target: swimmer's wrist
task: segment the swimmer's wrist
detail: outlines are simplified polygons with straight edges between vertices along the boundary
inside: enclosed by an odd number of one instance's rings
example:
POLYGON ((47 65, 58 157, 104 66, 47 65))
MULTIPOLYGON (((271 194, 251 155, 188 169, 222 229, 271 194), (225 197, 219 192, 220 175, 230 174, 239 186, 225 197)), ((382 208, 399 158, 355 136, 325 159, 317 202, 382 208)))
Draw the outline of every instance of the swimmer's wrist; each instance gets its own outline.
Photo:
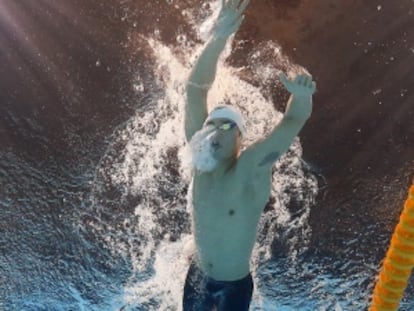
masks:
POLYGON ((210 89, 212 85, 212 83, 200 83, 194 82, 190 80, 188 80, 187 85, 190 86, 194 87, 195 88, 206 90, 210 89))
POLYGON ((229 36, 225 34, 222 34, 215 32, 212 35, 212 36, 210 40, 213 42, 215 42, 225 44, 227 41, 229 37, 229 36))
POLYGON ((307 101, 312 100, 312 94, 310 93, 294 93, 290 94, 296 99, 301 100, 305 100, 307 101))

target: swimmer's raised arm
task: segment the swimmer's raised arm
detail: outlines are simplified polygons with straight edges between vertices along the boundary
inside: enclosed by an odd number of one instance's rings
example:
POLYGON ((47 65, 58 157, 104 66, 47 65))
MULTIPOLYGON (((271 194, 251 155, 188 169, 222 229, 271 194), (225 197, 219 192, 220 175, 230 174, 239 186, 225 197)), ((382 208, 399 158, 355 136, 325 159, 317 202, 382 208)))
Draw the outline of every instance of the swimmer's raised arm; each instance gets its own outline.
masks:
POLYGON ((211 36, 201 54, 197 60, 191 72, 186 85, 186 95, 187 97, 185 111, 185 135, 188 142, 196 131, 201 128, 207 116, 207 94, 213 83, 215 78, 217 65, 220 54, 224 49, 228 38, 238 30, 243 20, 243 13, 250 0, 222 0, 222 7, 211 36))
POLYGON ((288 79, 283 73, 279 77, 281 82, 284 86, 291 94, 283 118, 275 127, 269 136, 262 140, 254 144, 242 153, 239 162, 243 165, 248 165, 253 167, 253 169, 262 169, 269 170, 277 159, 285 152, 286 152, 296 136, 297 136, 311 114, 312 108, 312 96, 316 89, 316 85, 311 76, 304 74, 296 76, 293 80, 288 79))
POLYGON ((316 90, 316 83, 312 79, 312 77, 306 74, 298 75, 292 80, 288 79, 285 74, 281 73, 279 76, 281 82, 284 86, 291 94, 284 114, 283 119, 290 120, 304 124, 311 115, 312 109, 312 96, 316 90))

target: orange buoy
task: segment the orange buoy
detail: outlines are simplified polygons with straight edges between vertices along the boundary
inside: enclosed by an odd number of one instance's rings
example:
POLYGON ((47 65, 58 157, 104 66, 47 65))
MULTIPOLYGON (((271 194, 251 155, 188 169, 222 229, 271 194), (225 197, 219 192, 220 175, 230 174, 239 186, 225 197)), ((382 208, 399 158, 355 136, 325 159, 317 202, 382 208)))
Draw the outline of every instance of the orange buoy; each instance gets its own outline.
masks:
POLYGON ((402 298, 414 265, 414 184, 409 190, 408 197, 406 201, 398 223, 393 234, 390 245, 383 263, 377 282, 375 286, 369 311, 396 311, 402 298))

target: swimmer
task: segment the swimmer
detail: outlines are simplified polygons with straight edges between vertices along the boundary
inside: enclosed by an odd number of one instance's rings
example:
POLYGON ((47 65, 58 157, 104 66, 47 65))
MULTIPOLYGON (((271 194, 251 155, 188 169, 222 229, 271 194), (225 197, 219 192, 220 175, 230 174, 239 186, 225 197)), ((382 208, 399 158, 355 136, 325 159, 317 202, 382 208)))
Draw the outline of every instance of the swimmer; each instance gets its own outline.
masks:
POLYGON ((217 310, 222 311, 248 311, 254 287, 249 264, 256 237, 258 221, 270 195, 273 163, 287 150, 310 116, 312 108, 312 96, 317 88, 309 75, 302 74, 290 79, 283 74, 279 76, 282 84, 291 94, 283 117, 268 136, 256 142, 242 152, 240 148, 246 131, 244 119, 240 111, 233 106, 219 104, 209 113, 207 109, 207 94, 215 78, 218 59, 229 37, 238 31, 243 19, 243 13, 250 0, 222 0, 221 9, 210 38, 191 71, 186 87, 185 122, 185 133, 191 157, 192 184, 191 190, 192 228, 195 245, 195 253, 186 277, 183 298, 183 311, 217 310))

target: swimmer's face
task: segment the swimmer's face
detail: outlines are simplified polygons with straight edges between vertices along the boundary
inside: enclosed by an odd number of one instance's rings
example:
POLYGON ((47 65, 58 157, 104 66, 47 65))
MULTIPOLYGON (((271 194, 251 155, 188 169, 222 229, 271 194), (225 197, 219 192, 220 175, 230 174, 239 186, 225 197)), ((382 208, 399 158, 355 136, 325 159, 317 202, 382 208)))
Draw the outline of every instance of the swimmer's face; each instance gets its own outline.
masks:
POLYGON ((220 161, 237 155, 240 147, 241 141, 241 134, 235 122, 231 120, 222 118, 223 119, 216 119, 208 121, 203 127, 211 127, 215 132, 211 135, 208 143, 210 143, 212 148, 214 158, 220 161))

